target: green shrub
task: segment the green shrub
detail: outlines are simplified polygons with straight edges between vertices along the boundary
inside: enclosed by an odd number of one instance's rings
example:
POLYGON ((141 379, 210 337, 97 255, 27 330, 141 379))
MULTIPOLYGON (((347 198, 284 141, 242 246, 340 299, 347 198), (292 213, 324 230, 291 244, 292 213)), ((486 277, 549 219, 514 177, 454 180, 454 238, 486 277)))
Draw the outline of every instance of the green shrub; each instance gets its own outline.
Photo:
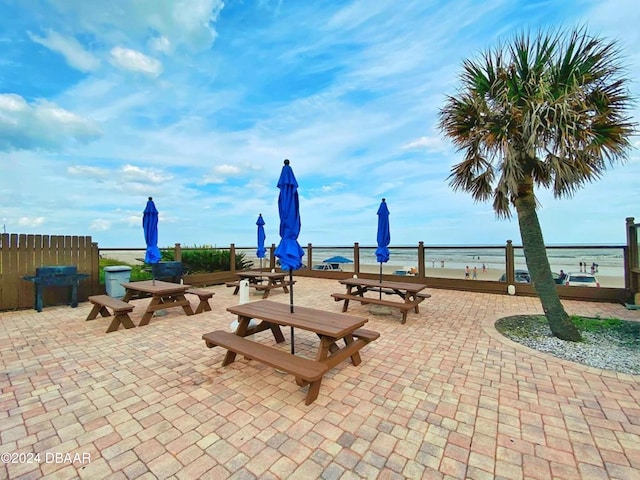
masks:
MULTIPOLYGON (((184 271, 190 273, 210 273, 218 271, 230 271, 230 250, 213 248, 209 245, 182 248, 181 252, 184 271)), ((235 270, 242 270, 252 267, 252 262, 246 259, 245 253, 241 252, 236 252, 235 257, 235 270)), ((175 261, 174 248, 161 250, 162 261, 175 261)))

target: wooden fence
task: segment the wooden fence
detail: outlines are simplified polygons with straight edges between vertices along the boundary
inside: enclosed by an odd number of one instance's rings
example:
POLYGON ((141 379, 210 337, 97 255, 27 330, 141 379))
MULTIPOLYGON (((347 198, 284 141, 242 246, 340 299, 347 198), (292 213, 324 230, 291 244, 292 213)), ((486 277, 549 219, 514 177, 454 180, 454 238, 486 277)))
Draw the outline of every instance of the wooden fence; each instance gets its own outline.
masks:
MULTIPOLYGON (((34 308, 34 286, 32 282, 23 280, 24 276, 36 274, 36 268, 43 266, 76 265, 78 273, 88 274, 89 278, 79 281, 78 302, 86 301, 89 295, 104 292, 104 287, 99 282, 99 252, 97 244, 92 242, 91 236, 69 236, 14 234, 0 234, 0 310, 9 310, 23 308, 34 308)), ((66 304, 69 290, 65 287, 50 287, 45 289, 43 299, 45 305, 66 304)))

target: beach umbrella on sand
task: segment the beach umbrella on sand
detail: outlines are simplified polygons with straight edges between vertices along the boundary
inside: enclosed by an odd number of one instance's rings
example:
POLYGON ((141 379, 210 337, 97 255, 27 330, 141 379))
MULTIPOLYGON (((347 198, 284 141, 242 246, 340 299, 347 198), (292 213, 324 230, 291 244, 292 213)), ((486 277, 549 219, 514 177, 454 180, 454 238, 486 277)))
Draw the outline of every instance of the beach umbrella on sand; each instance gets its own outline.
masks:
POLYGON ((323 263, 353 263, 353 261, 343 256, 337 256, 331 257, 327 259, 323 260, 323 263))
POLYGON ((257 246, 256 255, 260 260, 260 271, 262 272, 263 265, 263 261, 266 252, 265 247, 265 241, 266 237, 264 227, 265 223, 261 214, 260 213, 256 223, 257 227, 257 246))
MULTIPOLYGON (((378 246, 375 252, 377 260, 380 264, 380 284, 382 281, 382 263, 386 263, 389 259, 390 253, 388 247, 390 242, 389 211, 385 199, 383 198, 377 213, 378 217, 378 221, 377 242, 378 246)), ((380 299, 382 291, 380 288, 380 299)))
MULTIPOLYGON (((278 205, 280 221, 280 227, 279 231, 281 240, 275 251, 275 256, 280 259, 280 265, 282 270, 289 270, 290 294, 290 313, 294 312, 293 288, 292 271, 299 269, 302 265, 302 257, 304 253, 297 240, 301 226, 299 207, 299 199, 297 190, 298 185, 288 159, 285 160, 277 186, 280 191, 278 199, 278 205)), ((291 352, 295 353, 293 327, 291 329, 291 352)))

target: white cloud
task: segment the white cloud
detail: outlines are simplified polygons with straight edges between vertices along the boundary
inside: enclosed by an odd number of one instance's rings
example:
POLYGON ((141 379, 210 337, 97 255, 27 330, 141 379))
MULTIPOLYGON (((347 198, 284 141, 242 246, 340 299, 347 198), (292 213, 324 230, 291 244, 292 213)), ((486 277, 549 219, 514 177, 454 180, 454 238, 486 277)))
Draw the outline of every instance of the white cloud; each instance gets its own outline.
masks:
POLYGON ((153 38, 150 42, 150 47, 155 50, 165 54, 172 53, 173 47, 170 41, 167 37, 163 36, 153 38))
POLYGON ((101 63, 94 55, 89 52, 73 37, 65 37, 54 31, 49 30, 44 37, 40 37, 28 31, 29 37, 35 42, 40 44, 53 51, 63 55, 67 63, 72 67, 83 72, 89 72, 97 69, 101 63))
POLYGON ((94 177, 105 177, 109 175, 109 171, 104 168, 88 166, 78 165, 67 167, 67 173, 71 175, 84 176, 88 175, 94 177))
POLYGON ((216 37, 216 33, 213 27, 224 5, 223 0, 112 0, 101 2, 99 8, 92 2, 86 1, 50 0, 57 10, 57 16, 72 24, 67 27, 90 34, 108 44, 144 45, 148 41, 150 32, 159 37, 165 37, 173 47, 182 47, 192 51, 208 49, 216 37))
POLYGON ((135 72, 139 72, 156 78, 162 71, 162 65, 160 61, 134 50, 121 47, 115 47, 110 51, 111 59, 111 63, 118 68, 135 72))
POLYGON ((344 189, 346 186, 344 183, 340 182, 336 182, 329 185, 323 185, 321 188, 322 191, 326 193, 344 189))
POLYGON ((151 169, 146 169, 131 165, 126 165, 122 167, 121 171, 125 179, 151 183, 156 184, 161 184, 173 179, 173 175, 164 174, 158 171, 151 169))
POLYGON ((55 150, 70 144, 86 144, 98 138, 101 134, 97 125, 92 121, 62 108, 51 102, 41 100, 29 105, 24 98, 15 94, 0 94, 0 151, 30 149, 55 150))
POLYGON ((18 225, 22 227, 32 228, 35 227, 42 225, 44 222, 44 217, 22 217, 18 219, 18 225))
POLYGON ((438 151, 443 149, 444 147, 443 141, 438 137, 429 137, 423 136, 406 144, 402 145, 402 149, 408 150, 419 149, 426 149, 432 151, 438 151))
POLYGON ((214 168, 214 172, 221 175, 238 175, 243 172, 241 170, 238 166, 234 165, 224 164, 223 165, 219 165, 215 167, 214 168))
POLYGON ((90 223, 89 230, 94 231, 102 232, 107 231, 111 228, 111 222, 101 219, 97 219, 90 223))

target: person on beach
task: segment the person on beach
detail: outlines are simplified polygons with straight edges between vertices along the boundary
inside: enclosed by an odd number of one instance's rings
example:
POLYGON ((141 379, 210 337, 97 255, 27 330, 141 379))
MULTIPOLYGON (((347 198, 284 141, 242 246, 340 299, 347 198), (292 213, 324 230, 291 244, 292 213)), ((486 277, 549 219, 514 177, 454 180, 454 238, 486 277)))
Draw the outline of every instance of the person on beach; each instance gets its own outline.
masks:
POLYGON ((482 272, 485 273, 487 272, 486 264, 484 262, 482 265, 482 272))
POLYGON ((473 269, 473 274, 472 278, 473 280, 477 280, 477 268, 475 265, 473 269))
POLYGON ((465 271, 465 278, 466 280, 470 279, 470 271, 469 266, 466 266, 465 271))
POLYGON ((566 277, 566 276, 565 272, 561 269, 559 275, 559 280, 563 283, 566 277))

